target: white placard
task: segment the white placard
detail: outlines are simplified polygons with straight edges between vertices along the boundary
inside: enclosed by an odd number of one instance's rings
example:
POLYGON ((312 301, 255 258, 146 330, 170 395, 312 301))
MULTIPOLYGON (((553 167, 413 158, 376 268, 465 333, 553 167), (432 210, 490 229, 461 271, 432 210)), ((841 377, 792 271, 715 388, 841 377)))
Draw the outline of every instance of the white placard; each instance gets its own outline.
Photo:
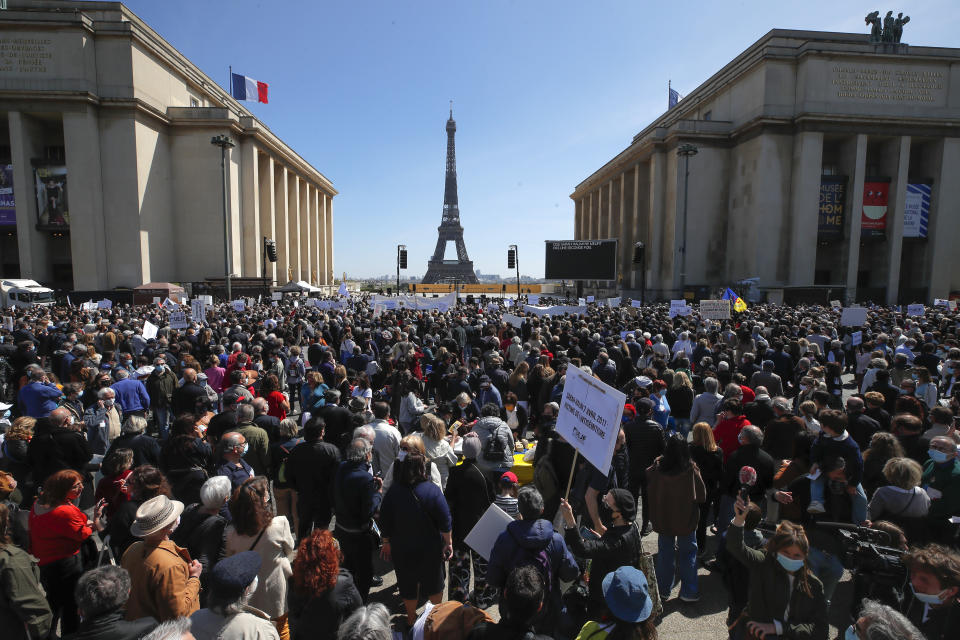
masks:
POLYGON ((540 296, 536 294, 528 294, 527 299, 527 303, 531 305, 539 305, 539 300, 540 296))
POLYGON ((517 328, 521 327, 524 319, 512 314, 503 314, 503 320, 509 324, 517 328))
POLYGON ((578 367, 568 367, 556 428, 557 432, 604 475, 608 473, 619 430, 626 397, 622 392, 586 374, 578 367))
POLYGON ((581 297, 582 298, 578 298, 578 306, 582 306, 580 307, 586 306, 587 302, 587 300, 586 299, 581 297))
POLYGON ((586 302, 588 303, 592 303, 595 301, 595 297, 592 295, 586 297, 586 302))
POLYGON ((243 300, 234 300, 232 303, 232 307, 235 311, 239 312, 243 312, 247 306, 243 300))
POLYGON ((842 310, 841 319, 841 326, 863 326, 866 322, 868 309, 864 307, 847 307, 842 310))
POLYGON ((730 300, 720 300, 702 300, 699 305, 700 309, 700 314, 703 319, 716 320, 731 319, 730 304, 730 300))
POLYGON ((275 301, 281 301, 283 297, 283 293, 281 292, 273 292, 271 295, 271 299, 275 301))
POLYGON ((7 330, 12 332, 14 329, 14 320, 12 316, 3 316, 3 325, 7 330))
POLYGON ((907 316, 924 316, 925 312, 925 308, 923 304, 910 304, 907 308, 907 316))
POLYGON ((448 311, 450 307, 449 303, 445 301, 442 301, 437 303, 437 309, 442 313, 444 313, 448 311))
POLYGON ((949 305, 949 300, 945 299, 934 299, 934 306, 940 306, 949 308, 950 304, 949 305))
POLYGON ((146 341, 157 337, 159 327, 153 324, 149 321, 145 321, 143 328, 143 337, 146 341))
POLYGON ((632 300, 631 303, 631 307, 634 308, 641 308, 643 305, 642 301, 638 300, 632 300))
POLYGON ((213 299, 212 295, 201 295, 200 294, 199 299, 203 300, 206 305, 209 306, 213 306, 213 299))
POLYGON ((862 344, 862 331, 858 330, 858 331, 851 333, 851 346, 857 346, 862 344))
POLYGON ((621 297, 612 297, 607 299, 607 305, 611 308, 616 308, 620 306, 621 302, 621 297))
POLYGON ((169 327, 172 329, 183 329, 187 328, 189 324, 187 320, 186 313, 183 311, 174 311, 170 313, 169 320, 169 327))
POLYGON ((98 303, 93 301, 89 301, 81 304, 81 311, 96 311, 98 303))
POLYGON ((191 314, 193 319, 198 322, 203 322, 206 316, 205 303, 199 299, 195 299, 191 301, 191 314))
POLYGON ((153 304, 159 306, 161 303, 161 298, 159 297, 153 297, 152 300, 153 300, 153 304))
POLYGON ((836 309, 838 309, 842 307, 841 302, 840 300, 831 300, 830 303, 831 308, 836 309))
POLYGON ((513 305, 513 300, 510 298, 505 298, 504 300, 504 304, 505 308, 511 308, 513 305))
POLYGON ((689 316, 692 312, 692 308, 687 304, 685 300, 671 300, 671 304, 669 313, 669 317, 672 318, 678 316, 689 316))
POLYGON ((112 309, 112 301, 108 299, 101 299, 97 304, 97 309, 112 309))
POLYGON ((385 308, 388 310, 395 310, 397 307, 397 301, 395 300, 388 300, 384 301, 385 308))
POLYGON ((486 560, 489 560, 490 554, 498 537, 505 531, 508 524, 513 521, 512 517, 495 504, 491 504, 465 538, 464 542, 486 560))
POLYGON ((373 317, 377 318, 382 314, 386 307, 385 303, 374 303, 372 308, 373 310, 373 317))

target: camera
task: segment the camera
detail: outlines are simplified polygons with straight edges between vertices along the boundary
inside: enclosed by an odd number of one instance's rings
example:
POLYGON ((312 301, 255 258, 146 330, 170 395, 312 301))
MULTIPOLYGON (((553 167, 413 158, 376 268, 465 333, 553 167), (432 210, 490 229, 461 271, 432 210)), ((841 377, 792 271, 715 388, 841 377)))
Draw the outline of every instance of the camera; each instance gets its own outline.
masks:
POLYGON ((872 529, 839 523, 821 523, 817 526, 837 524, 836 530, 842 547, 841 561, 845 568, 863 575, 868 575, 876 582, 887 585, 902 585, 907 577, 907 571, 901 560, 902 550, 889 546, 891 541, 887 533, 872 529))

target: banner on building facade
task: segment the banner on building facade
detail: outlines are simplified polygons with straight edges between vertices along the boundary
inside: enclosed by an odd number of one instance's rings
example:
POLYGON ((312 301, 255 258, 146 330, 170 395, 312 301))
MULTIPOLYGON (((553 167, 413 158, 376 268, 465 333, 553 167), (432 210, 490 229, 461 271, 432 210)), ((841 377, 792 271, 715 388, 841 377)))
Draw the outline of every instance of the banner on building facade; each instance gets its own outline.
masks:
POLYGON ((61 229, 69 227, 69 208, 67 184, 67 168, 63 166, 39 166, 34 169, 36 184, 36 190, 38 209, 38 227, 45 229, 61 229))
POLYGON ((890 184, 889 179, 883 180, 874 179, 864 182, 863 205, 861 219, 861 238, 880 238, 885 237, 887 222, 889 188, 890 184))
POLYGON ((907 185, 907 191, 905 200, 903 234, 903 238, 926 238, 928 234, 929 215, 932 185, 923 183, 912 183, 907 185))
POLYGON ((13 178, 13 165, 9 164, 5 165, 0 165, 0 226, 16 226, 16 221, 15 200, 13 178))
POLYGON ((844 214, 845 210, 847 176, 822 176, 820 187, 818 229, 818 240, 841 239, 843 235, 844 214))

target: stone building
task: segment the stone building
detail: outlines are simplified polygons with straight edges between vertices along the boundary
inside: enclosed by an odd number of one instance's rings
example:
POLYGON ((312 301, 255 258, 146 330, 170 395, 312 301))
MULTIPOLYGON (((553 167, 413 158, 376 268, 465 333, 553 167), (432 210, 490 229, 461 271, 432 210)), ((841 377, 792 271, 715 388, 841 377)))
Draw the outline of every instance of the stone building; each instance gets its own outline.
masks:
POLYGON ((210 139, 224 133, 237 145, 227 151, 230 264, 234 276, 262 277, 263 237, 277 240, 278 263, 266 262, 267 275, 276 281, 303 280, 319 286, 333 283, 333 198, 337 193, 330 181, 131 11, 120 3, 9 0, 7 10, 0 13, 0 276, 26 277, 56 286, 86 290, 132 286, 151 281, 184 282, 223 277, 225 268, 221 152, 210 139))
POLYGON ((620 283, 588 282, 588 287, 615 287, 636 292, 644 275, 647 291, 660 298, 677 297, 681 291, 705 296, 709 289, 756 277, 759 291, 771 300, 872 300, 883 303, 930 301, 960 290, 960 253, 955 248, 960 222, 960 49, 871 43, 867 34, 772 30, 635 136, 628 147, 580 183, 574 192, 576 239, 619 238, 620 283), (646 271, 631 265, 634 243, 646 244, 646 271), (694 145, 696 155, 678 155, 682 145, 694 145))

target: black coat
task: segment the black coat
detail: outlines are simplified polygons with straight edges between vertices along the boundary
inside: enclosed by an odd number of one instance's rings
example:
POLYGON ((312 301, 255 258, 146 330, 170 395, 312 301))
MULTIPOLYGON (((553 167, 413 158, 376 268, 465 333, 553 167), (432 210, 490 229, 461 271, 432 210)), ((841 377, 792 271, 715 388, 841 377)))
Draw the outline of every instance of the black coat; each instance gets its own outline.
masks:
POLYGON ((111 452, 119 448, 128 448, 133 450, 133 468, 144 465, 150 465, 160 468, 161 449, 158 440, 145 434, 126 433, 119 436, 112 443, 105 457, 109 456, 111 452))
POLYGON ((62 427, 57 427, 50 429, 38 429, 37 433, 28 445, 27 454, 27 460, 32 470, 34 480, 39 487, 47 477, 58 471, 65 469, 71 469, 83 473, 87 464, 92 458, 92 451, 86 439, 81 433, 62 427))
POLYGON ((329 443, 320 441, 301 443, 294 447, 287 458, 285 468, 285 474, 288 484, 296 489, 299 501, 318 507, 330 507, 332 503, 333 478, 340 464, 340 454, 338 449, 329 443))
POLYGON ((739 474, 741 468, 748 466, 753 467, 757 473, 757 481, 750 493, 750 495, 754 502, 760 503, 763 496, 764 491, 772 486, 774 471, 774 462, 772 457, 757 445, 743 445, 731 454, 727 461, 721 490, 729 495, 735 495, 740 487, 739 474))
POLYGON ((75 633, 65 636, 64 640, 137 640, 146 635, 159 624, 153 617, 146 617, 131 621, 124 620, 122 609, 91 618, 83 620, 79 628, 75 633))
POLYGON ((345 450, 347 441, 353 433, 352 419, 352 415, 348 409, 344 407, 336 405, 327 404, 314 414, 322 417, 325 423, 325 432, 324 441, 334 444, 341 451, 345 450))
POLYGON ((337 636, 337 632, 342 623, 346 619, 363 604, 360 594, 355 585, 351 574, 345 569, 341 568, 335 584, 332 588, 315 597, 305 598, 297 594, 294 588, 288 590, 289 617, 290 631, 292 640, 334 640, 337 636))
POLYGON ((656 458, 662 454, 665 448, 665 438, 663 429, 656 421, 638 418, 622 426, 626 437, 626 447, 629 455, 630 463, 631 493, 640 484, 644 482, 646 469, 651 465, 656 458))
POLYGON ((862 412, 853 412, 848 414, 848 424, 847 429, 862 451, 867 451, 873 434, 881 430, 881 425, 877 420, 862 412))
POLYGON ((465 461, 462 465, 456 466, 450 470, 446 487, 444 492, 452 519, 452 538, 455 545, 460 545, 464 539, 493 501, 495 493, 490 481, 476 465, 474 461, 465 461))

